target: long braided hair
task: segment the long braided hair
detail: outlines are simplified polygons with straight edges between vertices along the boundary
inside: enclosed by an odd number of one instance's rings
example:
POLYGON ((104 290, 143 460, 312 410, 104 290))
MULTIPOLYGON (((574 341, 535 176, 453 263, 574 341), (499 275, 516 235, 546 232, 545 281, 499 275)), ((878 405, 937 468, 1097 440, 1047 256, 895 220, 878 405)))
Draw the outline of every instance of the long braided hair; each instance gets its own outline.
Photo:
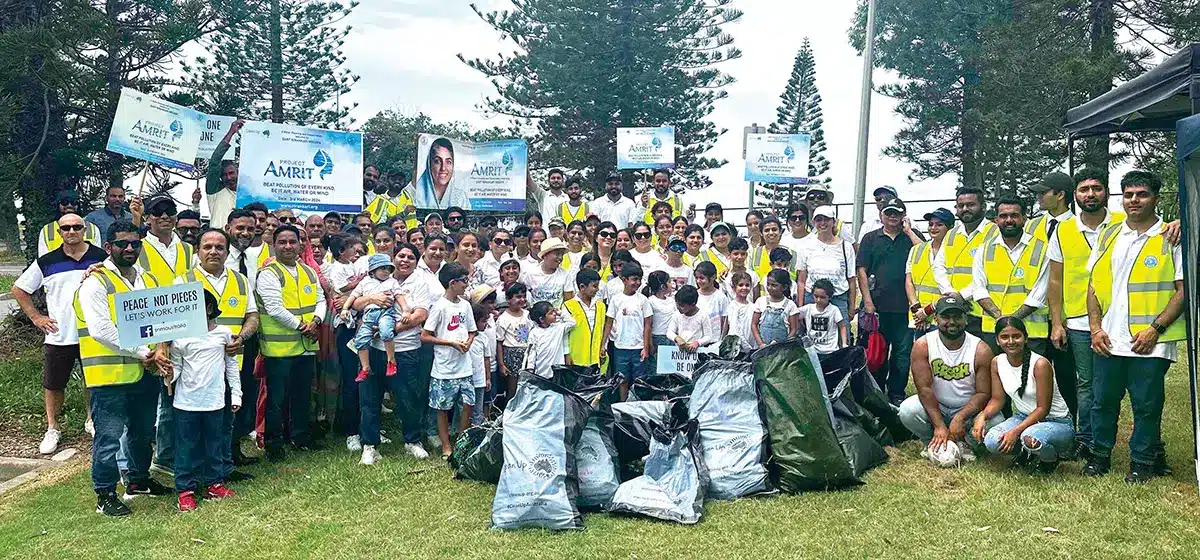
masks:
POLYGON ((1021 371, 1020 378, 1020 385, 1017 392, 1019 396, 1023 398, 1026 390, 1029 373, 1032 352, 1028 344, 1028 335, 1026 327, 1023 321, 1019 318, 1012 316, 1006 316, 996 320, 995 331, 997 335, 1005 328, 1011 327, 1019 331, 1025 339, 1023 346, 1021 371))

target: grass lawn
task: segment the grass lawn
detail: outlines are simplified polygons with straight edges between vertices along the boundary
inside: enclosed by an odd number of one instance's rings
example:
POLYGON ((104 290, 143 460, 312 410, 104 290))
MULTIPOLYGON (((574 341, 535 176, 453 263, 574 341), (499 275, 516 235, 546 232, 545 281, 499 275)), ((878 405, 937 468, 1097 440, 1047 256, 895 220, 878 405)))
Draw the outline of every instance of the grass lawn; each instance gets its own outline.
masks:
POLYGON ((111 520, 95 513, 89 474, 82 463, 51 474, 35 486, 0 498, 0 558, 58 558, 441 558, 477 556, 489 558, 909 558, 1117 558, 1122 557, 1195 558, 1200 550, 1200 502, 1193 476, 1188 384, 1182 367, 1175 367, 1168 381, 1169 397, 1164 435, 1176 475, 1135 488, 1123 484, 1128 447, 1119 444, 1113 473, 1099 480, 1083 479, 1079 463, 1064 464, 1056 475, 1040 478, 1006 470, 1007 460, 987 460, 955 470, 937 470, 918 459, 914 442, 892 450, 892 462, 866 475, 866 485, 852 490, 708 503, 705 519, 692 527, 598 513, 586 517, 586 531, 558 534, 535 530, 506 532, 488 531, 493 486, 455 481, 439 461, 418 462, 401 456, 397 443, 382 448, 386 460, 373 468, 362 467, 339 446, 307 455, 294 455, 282 466, 261 465, 248 469, 260 478, 235 486, 241 497, 222 503, 202 503, 199 512, 176 514, 173 498, 137 499, 132 517, 111 520))
POLYGON ((5 294, 10 293, 17 278, 17 275, 5 274, 0 274, 0 293, 5 294))

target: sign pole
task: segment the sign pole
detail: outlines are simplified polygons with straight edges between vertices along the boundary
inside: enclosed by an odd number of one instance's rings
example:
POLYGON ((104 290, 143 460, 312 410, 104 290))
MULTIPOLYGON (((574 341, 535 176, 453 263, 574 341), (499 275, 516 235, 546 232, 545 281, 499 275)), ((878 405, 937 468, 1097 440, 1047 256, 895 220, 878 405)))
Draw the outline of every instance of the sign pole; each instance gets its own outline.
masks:
POLYGON ((865 201, 870 109, 871 105, 873 62, 876 10, 876 0, 868 0, 868 12, 862 76, 859 123, 858 148, 855 177, 854 210, 854 229, 856 236, 862 228, 865 201))

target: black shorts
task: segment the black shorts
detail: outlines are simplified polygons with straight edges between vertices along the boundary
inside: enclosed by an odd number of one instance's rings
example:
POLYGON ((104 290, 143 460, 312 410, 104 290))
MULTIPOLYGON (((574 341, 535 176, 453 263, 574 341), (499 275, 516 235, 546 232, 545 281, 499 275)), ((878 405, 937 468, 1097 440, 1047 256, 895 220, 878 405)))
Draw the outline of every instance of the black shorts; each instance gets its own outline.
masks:
POLYGON ((76 363, 80 361, 80 352, 78 344, 62 346, 44 344, 44 362, 43 387, 48 390, 59 391, 65 390, 69 381, 72 371, 76 363))

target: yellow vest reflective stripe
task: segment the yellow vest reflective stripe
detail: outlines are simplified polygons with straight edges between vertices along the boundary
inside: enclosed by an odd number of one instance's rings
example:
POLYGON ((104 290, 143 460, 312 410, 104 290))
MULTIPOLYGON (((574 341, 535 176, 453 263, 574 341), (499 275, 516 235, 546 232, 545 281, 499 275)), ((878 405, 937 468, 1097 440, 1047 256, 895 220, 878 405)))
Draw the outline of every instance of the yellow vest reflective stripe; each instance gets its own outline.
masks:
POLYGON ((191 267, 194 250, 189 244, 177 239, 175 250, 176 256, 174 267, 170 266, 150 242, 145 241, 138 262, 139 266, 148 273, 155 277, 158 285, 169 285, 176 277, 186 273, 191 267))
MULTIPOLYGON (((995 305, 999 308, 1002 316, 1013 315, 1019 310, 1034 286, 1037 277, 1046 260, 1046 242, 1036 238, 1023 250, 1017 263, 1012 262, 1006 249, 998 244, 989 243, 986 248, 983 262, 986 279, 987 292, 995 305)), ((1046 338, 1048 334, 1048 309, 1044 305, 1024 319, 1029 338, 1046 338)), ((995 333, 995 319, 985 314, 982 324, 983 332, 995 333)))
POLYGON ((653 206, 658 202, 665 202, 670 205, 672 210, 671 215, 672 218, 682 215, 682 202, 677 194, 673 194, 665 199, 660 200, 655 198, 652 192, 648 200, 648 205, 644 215, 643 220, 646 224, 653 226, 654 221, 652 211, 653 206))
POLYGON ((262 270, 266 265, 267 260, 274 257, 274 251, 270 244, 265 244, 263 250, 259 254, 256 260, 256 270, 262 270))
MULTIPOLYGON (((911 268, 911 277, 917 296, 919 304, 924 307, 935 303, 941 296, 940 289, 934 278, 932 264, 932 242, 924 242, 910 249, 909 260, 911 268)), ((910 320, 914 319, 910 311, 910 320)))
MULTIPOLYGON (((46 247, 47 252, 51 252, 62 246, 63 240, 57 229, 57 222, 51 222, 43 226, 40 234, 46 247)), ((101 234, 98 227, 94 224, 90 222, 84 222, 85 227, 84 234, 84 241, 93 245, 102 246, 101 234)))
POLYGON ((694 268, 695 264, 701 261, 702 255, 693 256, 685 252, 682 256, 682 259, 685 265, 690 266, 694 268))
POLYGON ((1043 213, 1026 222, 1024 230, 1036 239, 1048 240, 1046 233, 1045 225, 1047 218, 1047 214, 1043 213))
MULTIPOLYGON (((189 282, 201 282, 206 290, 213 293, 218 299, 218 303, 221 314, 215 321, 218 325, 228 326, 234 336, 238 335, 242 328, 248 307, 248 301, 247 279, 238 272, 227 268, 226 273, 227 277, 223 291, 219 295, 205 275, 194 267, 182 277, 189 282)), ((242 363, 242 355, 238 354, 237 359, 240 367, 242 363)))
POLYGON ((407 230, 415 229, 421 226, 416 216, 415 207, 412 199, 406 191, 400 191, 402 192, 391 200, 395 208, 395 213, 404 217, 407 230), (414 207, 412 211, 408 210, 409 206, 414 207))
POLYGON ((729 265, 725 264, 716 250, 712 248, 708 248, 701 252, 698 262, 710 262, 715 265, 718 279, 723 277, 724 273, 728 270, 729 265))
MULTIPOLYGON (((1130 334, 1133 335, 1150 327, 1157 317, 1167 306, 1175 292, 1175 268, 1183 263, 1174 262, 1173 248, 1160 234, 1148 238, 1138 255, 1128 278, 1128 305, 1130 334)), ((1111 304, 1112 296, 1113 273, 1111 249, 1123 221, 1107 226, 1100 238, 1100 257, 1092 271, 1091 285, 1100 305, 1102 314, 1106 313, 1111 304)), ((1173 322, 1159 338, 1157 342, 1173 342, 1186 340, 1186 322, 1180 318, 1173 322)))
POLYGON ((372 240, 368 240, 368 241, 364 243, 367 255, 375 254, 376 250, 372 240))
POLYGON ((378 195, 363 209, 372 216, 372 221, 377 224, 381 223, 389 217, 398 213, 393 202, 383 195, 378 195))
MULTIPOLYGON (((603 326, 606 315, 606 303, 600 300, 595 300, 595 321, 589 322, 583 308, 582 302, 575 298, 565 302, 564 307, 574 320, 576 325, 570 332, 568 339, 568 352, 573 364, 585 366, 596 365, 600 363, 599 357, 600 349, 604 346, 603 335, 603 326)), ((604 372, 606 368, 602 365, 600 372, 604 372)))
MULTIPOLYGON (((1055 234, 1058 240, 1063 259, 1062 266, 1062 293, 1064 318, 1086 317, 1087 313, 1086 300, 1090 274, 1086 268, 1093 247, 1079 229, 1077 216, 1064 220, 1056 229, 1055 234)), ((1125 213, 1111 212, 1111 221, 1117 223, 1124 222, 1125 213)), ((1102 228, 1100 233, 1106 230, 1102 228)))
MULTIPOLYGON (((119 354, 93 338, 89 332, 77 291, 73 303, 76 316, 76 326, 79 337, 81 363, 83 367, 86 386, 91 387, 134 383, 141 379, 143 372, 142 363, 140 359, 119 354)), ((131 286, 120 274, 105 267, 99 270, 94 276, 106 289, 109 317, 116 324, 115 294, 133 291, 131 286)), ((147 288, 159 286, 153 276, 143 272, 142 276, 147 288)))
MULTIPOLYGON (((948 278, 954 290, 962 290, 972 283, 972 271, 974 254, 983 243, 998 234, 998 229, 993 222, 986 222, 980 225, 974 236, 969 239, 961 229, 952 230, 945 238, 942 250, 945 254, 945 261, 948 278)), ((971 315, 981 316, 980 308, 972 301, 971 315)))
MULTIPOLYGON (((319 287, 316 273, 306 265, 297 262, 297 276, 293 276, 281 263, 274 262, 259 274, 273 274, 280 278, 282 302, 286 310, 299 318, 303 322, 311 321, 314 316, 319 287)), ((299 331, 285 327, 264 311, 260 316, 261 333, 259 338, 261 343, 260 352, 267 357, 277 358, 298 356, 318 349, 318 343, 304 337, 299 331)), ((266 310, 260 297, 256 294, 258 306, 266 310)))
POLYGON ((569 226, 573 221, 585 221, 588 214, 588 206, 586 202, 582 202, 574 214, 571 212, 571 208, 568 202, 564 202, 560 204, 559 211, 559 217, 563 220, 565 225, 569 226))

